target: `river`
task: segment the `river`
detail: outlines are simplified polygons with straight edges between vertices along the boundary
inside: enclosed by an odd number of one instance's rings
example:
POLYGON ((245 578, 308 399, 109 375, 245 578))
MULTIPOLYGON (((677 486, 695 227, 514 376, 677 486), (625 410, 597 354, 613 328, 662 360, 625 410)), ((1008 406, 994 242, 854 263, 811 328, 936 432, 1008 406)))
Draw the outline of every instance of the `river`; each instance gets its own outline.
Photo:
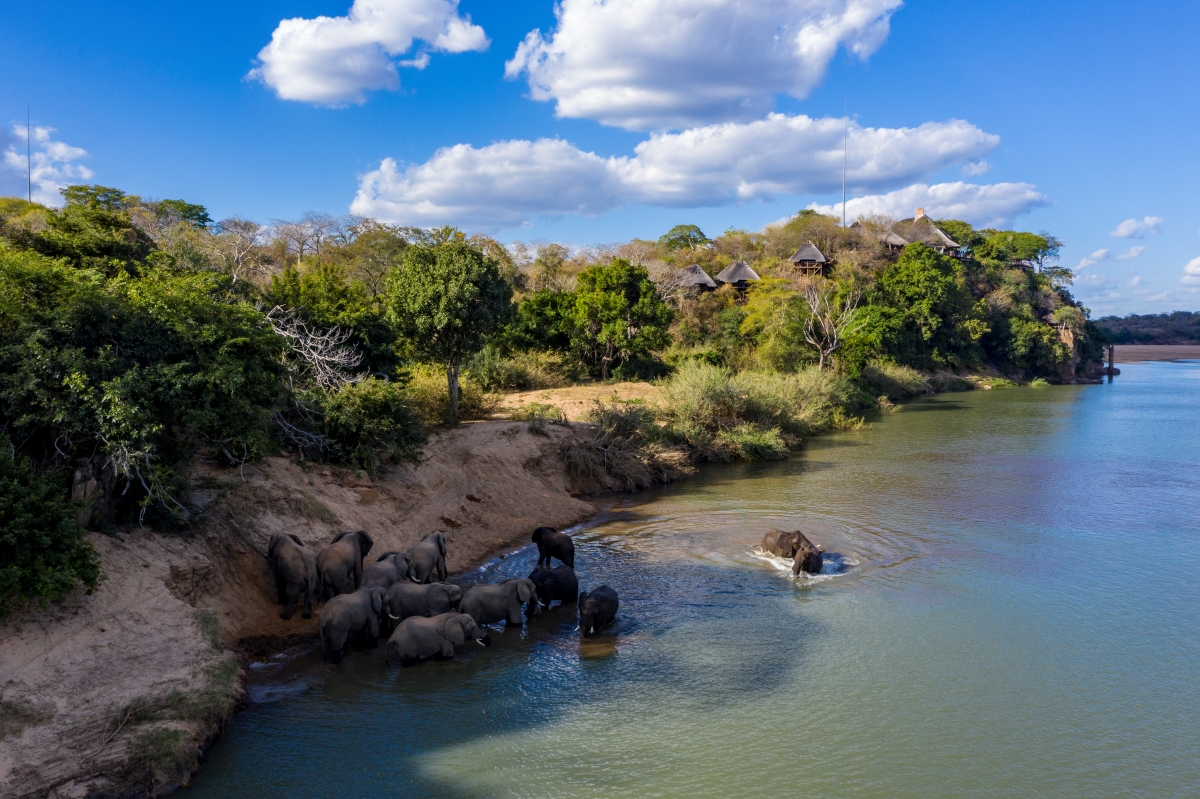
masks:
MULTIPOLYGON (((336 667, 308 654, 255 668, 249 687, 255 703, 236 717, 183 797, 752 797, 1197 797, 1200 788, 1200 362, 1128 364, 1113 384, 980 391, 923 398, 861 430, 819 438, 786 463, 706 468, 693 480, 631 497, 576 534, 577 565, 584 588, 608 582, 622 595, 618 622, 607 634, 580 646, 572 607, 549 611, 520 630, 494 632, 492 649, 470 648, 454 660, 402 669, 385 667, 381 651, 354 653, 336 667), (752 548, 770 527, 803 530, 833 554, 831 574, 795 580, 782 562, 758 557, 752 548)), ((529 573, 537 553, 528 549, 486 567, 488 580, 529 573)))

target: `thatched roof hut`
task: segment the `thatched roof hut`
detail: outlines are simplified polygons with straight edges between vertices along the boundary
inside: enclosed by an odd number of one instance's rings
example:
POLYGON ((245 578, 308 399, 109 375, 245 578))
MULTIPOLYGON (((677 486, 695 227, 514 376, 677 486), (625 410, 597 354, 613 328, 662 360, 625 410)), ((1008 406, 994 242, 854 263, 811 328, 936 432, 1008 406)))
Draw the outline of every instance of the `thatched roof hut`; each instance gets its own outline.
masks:
POLYGON ((893 225, 893 230, 907 240, 921 242, 945 255, 956 257, 961 245, 955 241, 928 216, 924 212, 924 208, 917 208, 913 218, 902 220, 893 225))
POLYGON ((855 230, 860 236, 873 238, 884 245, 889 251, 900 250, 907 246, 910 242, 901 236, 890 230, 870 230, 861 223, 861 221, 857 221, 850 226, 850 230, 855 230))
POLYGON ((797 271, 808 274, 821 274, 825 270, 827 263, 826 257, 812 241, 807 241, 789 259, 797 271))
POLYGON ((733 284, 739 288, 744 288, 747 282, 760 280, 760 276, 744 261, 736 261, 728 266, 716 276, 716 280, 729 284, 733 284))
POLYGON ((679 272, 679 284, 686 288, 693 288, 702 291, 716 290, 717 286, 716 282, 697 264, 693 264, 685 267, 679 272))

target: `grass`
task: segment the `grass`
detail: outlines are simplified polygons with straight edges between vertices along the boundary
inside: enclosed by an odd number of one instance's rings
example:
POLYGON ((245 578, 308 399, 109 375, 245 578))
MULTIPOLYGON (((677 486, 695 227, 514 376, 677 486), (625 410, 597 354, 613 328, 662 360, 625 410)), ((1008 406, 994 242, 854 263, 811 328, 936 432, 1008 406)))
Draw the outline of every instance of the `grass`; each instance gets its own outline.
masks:
POLYGON ((201 633, 208 641, 211 648, 219 652, 222 648, 222 638, 220 620, 216 612, 208 608, 195 611, 194 616, 197 626, 201 633))
POLYGON ((55 714, 53 707, 8 700, 0 700, 0 740, 10 737, 19 737, 26 727, 38 725, 50 720, 55 714))
POLYGON ((472 380, 488 391, 521 391, 564 387, 582 378, 581 366, 560 353, 531 351, 516 353, 505 358, 493 347, 487 346, 467 363, 467 372, 472 380))
POLYGON ((657 424, 655 411, 639 401, 617 401, 607 404, 597 401, 585 417, 592 425, 590 438, 570 444, 564 450, 563 454, 569 476, 577 492, 593 494, 611 488, 635 490, 673 481, 694 471, 687 450, 663 440, 662 430, 657 424))
POLYGON ((862 371, 861 381, 865 388, 877 397, 883 397, 890 401, 903 399, 930 392, 932 388, 924 376, 915 369, 885 361, 875 360, 867 364, 862 371))
POLYGON ((528 429, 531 434, 549 437, 548 424, 561 425, 567 425, 568 421, 563 411, 554 405, 543 403, 529 403, 511 413, 511 418, 516 421, 523 421, 528 422, 528 429))
POLYGON ((318 500, 304 492, 300 510, 305 517, 319 520, 331 525, 336 525, 339 521, 338 517, 326 506, 318 500))
MULTIPOLYGON (((445 369, 434 365, 422 364, 413 368, 406 391, 415 411, 427 426, 435 427, 449 425, 449 396, 445 369)), ((460 374, 459 387, 459 422, 486 418, 498 410, 502 401, 501 395, 488 391, 467 372, 460 374)))
POLYGON ((178 729, 163 726, 141 732, 131 741, 129 747, 130 758, 129 767, 135 779, 148 781, 152 789, 167 785, 181 780, 198 765, 198 752, 195 742, 178 729))

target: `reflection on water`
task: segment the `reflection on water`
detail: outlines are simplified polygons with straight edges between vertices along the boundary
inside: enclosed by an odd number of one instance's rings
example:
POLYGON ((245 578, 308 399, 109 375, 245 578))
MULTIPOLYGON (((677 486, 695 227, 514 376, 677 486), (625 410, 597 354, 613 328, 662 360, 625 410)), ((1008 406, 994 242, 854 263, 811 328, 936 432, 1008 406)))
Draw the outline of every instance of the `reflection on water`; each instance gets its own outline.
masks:
MULTIPOLYGON (((872 429, 820 439, 790 462, 707 469, 695 480, 635 497, 576 535, 577 561, 583 591, 607 582, 622 594, 617 623, 602 636, 579 643, 573 606, 555 607, 519 630, 494 630, 491 650, 469 648, 453 661, 389 670, 379 651, 355 653, 331 667, 312 653, 265 665, 251 674, 252 707, 238 716, 185 796, 717 797, 782 795, 879 797, 1044 796, 1200 796, 1200 738, 1195 687, 1200 676, 1200 587, 1200 364, 1131 364, 1113 385, 979 392, 930 398, 877 421, 872 429), (827 574, 793 579, 788 561, 756 552, 764 531, 773 528, 802 530, 829 552, 827 574)), ((530 572, 537 552, 525 549, 470 578, 493 580, 530 572)))

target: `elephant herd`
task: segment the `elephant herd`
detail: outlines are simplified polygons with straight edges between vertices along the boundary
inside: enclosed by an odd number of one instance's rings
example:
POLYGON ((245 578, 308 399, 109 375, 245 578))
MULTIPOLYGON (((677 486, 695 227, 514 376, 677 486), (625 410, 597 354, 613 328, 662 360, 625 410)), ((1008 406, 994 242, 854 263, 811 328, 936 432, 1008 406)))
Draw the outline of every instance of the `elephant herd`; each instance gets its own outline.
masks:
POLYGON ((281 617, 290 620, 297 603, 303 602, 302 618, 311 618, 313 605, 324 602, 320 615, 320 633, 325 659, 335 663, 341 661, 347 644, 357 640, 372 648, 377 646, 381 634, 390 634, 384 652, 388 663, 405 665, 433 657, 452 657, 456 649, 471 641, 487 647, 492 640, 481 626, 500 622, 520 626, 525 615, 532 619, 553 602, 578 604, 580 634, 585 637, 597 633, 614 619, 619 605, 618 593, 606 585, 581 593, 574 570, 574 545, 570 536, 548 527, 538 527, 532 538, 539 551, 538 566, 529 576, 463 588, 446 582, 446 538, 440 531, 427 534, 408 552, 385 552, 366 568, 362 565, 374 542, 366 531, 340 532, 328 545, 315 553, 292 534, 272 535, 267 554, 276 584, 278 603, 284 606, 281 617), (551 567, 554 558, 563 565, 551 567))

